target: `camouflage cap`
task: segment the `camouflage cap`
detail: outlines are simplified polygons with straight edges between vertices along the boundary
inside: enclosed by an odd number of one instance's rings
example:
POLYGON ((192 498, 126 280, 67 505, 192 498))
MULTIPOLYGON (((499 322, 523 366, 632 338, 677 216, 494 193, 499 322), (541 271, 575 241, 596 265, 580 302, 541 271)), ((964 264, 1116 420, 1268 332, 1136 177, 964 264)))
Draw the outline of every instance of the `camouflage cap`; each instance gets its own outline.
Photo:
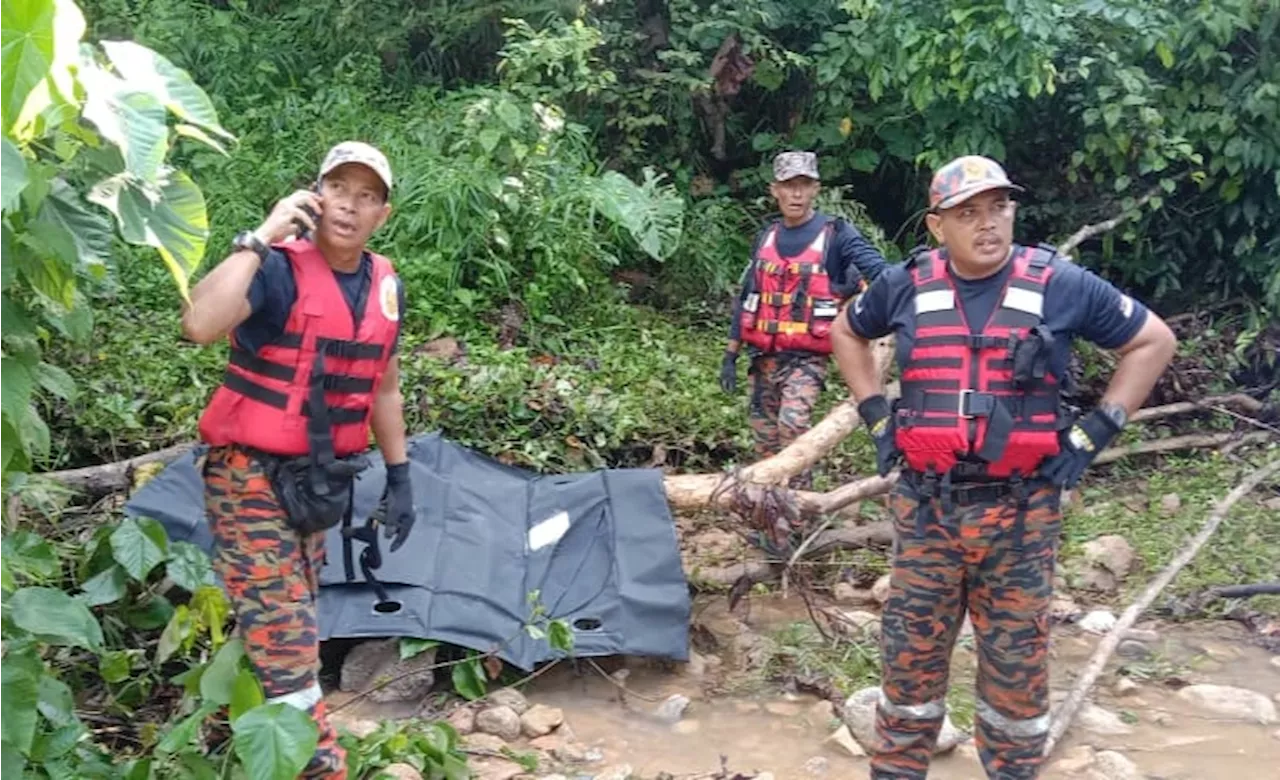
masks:
POLYGON ((389 194, 392 187, 392 174, 388 160, 378 149, 366 143, 358 141, 345 141, 334 146, 326 155, 319 171, 319 177, 322 178, 340 165, 351 163, 362 165, 372 170, 384 183, 389 194))
POLYGON ((816 154, 809 152, 784 152, 779 154, 774 158, 773 165, 774 181, 780 182, 803 176, 816 180, 820 180, 816 154))
POLYGON ((1022 187, 1011 182, 1001 165, 992 159, 983 156, 969 155, 957 158, 938 169, 931 182, 929 196, 930 210, 934 211, 951 208, 980 193, 994 189, 1025 191, 1022 187))

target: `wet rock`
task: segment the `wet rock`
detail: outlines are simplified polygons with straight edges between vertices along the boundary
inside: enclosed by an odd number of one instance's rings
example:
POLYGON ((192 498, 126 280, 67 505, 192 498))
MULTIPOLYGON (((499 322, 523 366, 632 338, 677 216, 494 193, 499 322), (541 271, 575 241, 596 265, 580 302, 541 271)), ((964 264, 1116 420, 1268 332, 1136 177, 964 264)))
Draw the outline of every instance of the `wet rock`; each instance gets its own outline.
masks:
POLYGON ((1162 513, 1168 516, 1175 515, 1181 508, 1182 504, 1181 497, 1175 493, 1169 493, 1161 497, 1160 503, 1162 513))
POLYGON ((678 734, 685 735, 697 734, 700 730, 700 723, 696 720, 688 719, 690 720, 683 720, 673 726, 673 731, 678 734))
POLYGON ((1078 623, 1081 629, 1096 634, 1107 634, 1115 625, 1117 620, 1114 614, 1107 610, 1094 610, 1085 615, 1078 623))
POLYGON ((552 707, 539 704, 533 706, 523 714, 519 716, 521 730, 526 737, 535 738, 543 736, 552 732, 564 722, 564 714, 560 708, 552 707))
POLYGON ((468 761, 473 780, 511 780, 525 772, 524 767, 513 761, 498 757, 482 756, 484 757, 473 757, 468 761))
POLYGON ((474 733, 463 738, 461 743, 466 747, 474 750, 499 752, 508 747, 505 740, 495 735, 483 733, 474 733))
POLYGON ((1116 651, 1120 657, 1133 660, 1138 660, 1145 659, 1151 656, 1151 651, 1149 647, 1142 642, 1130 639, 1125 639, 1120 642, 1116 651))
POLYGON ((832 594, 835 601, 839 603, 851 603, 860 600, 858 596, 858 590, 850 584, 846 582, 839 582, 833 587, 832 594))
POLYGON ((392 780, 422 780, 422 775, 416 768, 408 764, 398 762, 389 765, 379 770, 381 775, 392 780))
POLYGON ((745 627, 729 641, 729 649, 731 656, 731 661, 739 670, 748 671, 764 667, 769 661, 772 650, 771 643, 765 638, 745 627))
POLYGON ((1114 684, 1112 689, 1115 695, 1123 697, 1136 693, 1139 689, 1138 684, 1128 677, 1119 677, 1114 684))
POLYGON ((436 648, 431 648, 408 659, 399 659, 397 642, 396 658, 392 663, 380 669, 369 684, 376 685, 386 682, 370 694, 369 699, 375 703, 390 703, 422 701, 434 686, 435 678, 436 648))
POLYGON ((379 727, 379 723, 373 720, 354 716, 339 712, 329 716, 329 722, 339 731, 347 733, 361 739, 376 731, 379 727))
MULTIPOLYGON (((866 749, 871 749, 875 742, 875 711, 879 696, 879 687, 867 687, 856 692, 847 699, 844 705, 844 720, 856 740, 866 749)), ((933 753, 938 754, 949 752, 968 737, 964 732, 955 727, 948 714, 945 719, 933 753)))
POLYGON ((826 726, 836 717, 835 712, 835 708, 832 702, 826 700, 822 700, 813 705, 809 710, 807 717, 811 724, 817 726, 826 726))
POLYGON ((631 766, 626 764, 619 764, 607 768, 595 776, 595 780, 627 780, 633 775, 633 770, 631 766))
POLYGON ((1159 633, 1153 630, 1148 630, 1132 628, 1124 631, 1124 638, 1144 643, 1148 645, 1158 643, 1160 639, 1159 633))
POLYGON ((890 585, 890 575, 886 574, 878 578, 871 589, 871 594, 875 601, 883 605, 889 599, 890 585))
POLYGON ((503 688, 490 693, 486 698, 487 703, 494 707, 504 706, 509 708, 518 715, 525 713, 530 707, 528 700, 521 692, 513 688, 503 688))
POLYGON ((1063 752, 1063 756, 1052 764, 1050 768, 1051 772, 1073 775, 1090 767, 1095 759, 1095 750, 1089 745, 1079 745, 1063 752))
POLYGON ((812 776, 819 776, 827 774, 830 768, 830 762, 826 757, 816 756, 806 761, 804 765, 804 769, 806 773, 812 776))
POLYGON ((339 687, 341 691, 352 692, 365 689, 379 672, 399 660, 399 638, 390 639, 362 642, 351 649, 346 656, 341 667, 339 687))
POLYGON ((765 703, 764 709, 771 714, 781 717, 788 718, 792 718, 798 716, 802 710, 800 705, 791 702, 776 701, 765 703))
POLYGON ((520 737, 522 728, 520 716, 508 706, 496 706, 481 711, 476 718, 476 727, 478 731, 499 737, 507 741, 514 741, 520 737))
POLYGON ((559 734, 548 734, 542 736, 530 739, 529 743, 529 747, 542 752, 550 754, 566 742, 559 734))
POLYGON ((1084 558, 1093 566, 1102 568, 1109 572, 1117 578, 1122 579, 1129 574, 1134 560, 1134 552, 1132 547, 1124 537, 1117 535, 1106 535, 1087 542, 1083 547, 1084 558))
POLYGON ((830 613, 835 621, 835 626, 837 630, 848 635, 879 635, 881 628, 881 620, 878 614, 863 610, 834 610, 830 613))
POLYGON ((1114 751, 1101 751, 1096 754, 1088 776, 1092 780, 1143 780, 1143 775, 1132 761, 1122 754, 1114 751))
POLYGON ((591 764, 600 763, 604 761, 604 755, 603 751, 597 748, 592 748, 585 751, 583 755, 582 763, 591 764))
POLYGON ((669 697, 658 706, 654 714, 656 718, 663 722, 674 723, 678 721, 682 718, 690 703, 690 699, 686 696, 680 694, 676 694, 669 697))
POLYGON ((1108 736, 1132 734, 1133 728, 1124 722, 1117 714, 1090 702, 1086 702, 1079 711, 1076 718, 1076 724, 1081 727, 1096 734, 1108 736))
POLYGON ((705 657, 693 650, 689 650, 689 661, 684 664, 680 670, 680 674, 696 679, 704 677, 707 671, 707 662, 705 657))
POLYGON ((1077 619, 1084 612, 1068 594, 1055 594, 1051 600, 1049 611, 1051 620, 1058 623, 1070 622, 1077 619))
POLYGON ((864 757, 868 754, 853 737, 848 725, 842 725, 826 739, 825 743, 843 754, 856 758, 864 757))
POLYGON ((582 747, 573 742, 565 742, 558 747, 553 748, 551 752, 554 759, 566 764, 579 764, 596 763, 603 760, 603 754, 598 751, 593 755, 589 755, 590 751, 584 751, 582 747))
POLYGON ((465 736, 474 732, 476 727, 476 714, 474 710, 468 707, 461 707, 451 712, 446 721, 455 729, 460 736, 465 736))
POLYGON ((1118 579, 1110 572, 1100 567, 1092 566, 1078 572, 1076 579, 1076 585, 1080 590, 1090 591, 1100 594, 1111 594, 1118 590, 1119 584, 1118 579))
POLYGON ((1196 705, 1216 715, 1259 723, 1264 725, 1276 722, 1277 718, 1276 708, 1272 701, 1260 693, 1237 687, 1204 684, 1189 686, 1178 691, 1179 698, 1196 705))

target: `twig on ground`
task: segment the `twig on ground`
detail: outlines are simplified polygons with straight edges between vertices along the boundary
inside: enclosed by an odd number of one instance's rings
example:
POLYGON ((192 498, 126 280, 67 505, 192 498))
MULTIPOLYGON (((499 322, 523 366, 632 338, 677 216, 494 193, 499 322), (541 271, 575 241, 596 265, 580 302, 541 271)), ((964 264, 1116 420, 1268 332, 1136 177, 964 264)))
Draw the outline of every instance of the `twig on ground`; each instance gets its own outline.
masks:
POLYGON ((1099 676, 1127 630, 1134 624, 1141 613, 1150 606, 1156 597, 1195 556, 1223 521, 1232 507, 1242 498, 1261 483, 1280 471, 1280 457, 1249 474, 1219 502, 1200 530, 1180 551, 1119 618, 1115 625, 1099 644, 1090 660, 1060 708, 1051 724, 1043 755, 1048 756, 1070 725, 1089 691, 1099 676))
POLYGON ((657 703, 663 700, 643 695, 631 690, 625 685, 603 670, 593 658, 586 658, 587 663, 602 677, 612 685, 618 688, 621 692, 627 696, 632 696, 651 703, 657 703))

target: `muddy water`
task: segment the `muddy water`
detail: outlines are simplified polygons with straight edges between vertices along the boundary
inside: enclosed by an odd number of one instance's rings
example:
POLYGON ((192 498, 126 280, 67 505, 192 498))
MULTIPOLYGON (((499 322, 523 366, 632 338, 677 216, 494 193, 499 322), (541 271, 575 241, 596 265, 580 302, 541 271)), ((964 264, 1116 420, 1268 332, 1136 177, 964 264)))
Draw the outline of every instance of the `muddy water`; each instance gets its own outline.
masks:
MULTIPOLYGON (((825 741, 833 726, 815 698, 769 691, 756 695, 717 695, 736 674, 731 657, 723 667, 695 678, 686 671, 642 663, 602 663, 604 670, 624 679, 628 695, 585 662, 576 670, 564 665, 538 679, 527 692, 532 701, 562 708, 579 743, 602 751, 608 764, 628 764, 636 774, 651 777, 661 771, 680 775, 715 771, 723 759, 730 772, 771 772, 777 779, 866 777, 868 759, 851 757, 825 741), (653 716, 659 702, 676 693, 693 701, 678 724, 665 723, 653 716)), ((1124 752, 1147 776, 1172 780, 1280 780, 1280 741, 1271 735, 1278 728, 1213 719, 1179 699, 1171 688, 1155 681, 1122 698, 1110 694, 1115 661, 1096 687, 1095 701, 1107 709, 1137 718, 1131 734, 1104 737, 1074 728, 1054 757, 1082 744, 1124 752)), ((1280 672, 1269 663, 1268 653, 1249 644, 1243 631, 1228 623, 1162 628, 1154 648, 1161 657, 1180 664, 1182 678, 1190 682, 1235 685, 1272 695, 1280 691, 1280 672)), ((1096 639, 1065 628, 1054 634, 1054 689, 1064 692, 1092 652, 1096 639)), ((805 617, 802 606, 782 599, 754 597, 744 621, 752 631, 764 634, 805 617)), ((935 759, 930 777, 944 780, 985 778, 971 745, 935 759)), ((727 615, 721 604, 709 603, 697 618, 726 646, 742 629, 739 616, 727 615)), ((972 653, 959 646, 954 660, 956 685, 971 685, 974 663, 972 653)), ((1073 776, 1052 767, 1043 774, 1049 780, 1073 776)))

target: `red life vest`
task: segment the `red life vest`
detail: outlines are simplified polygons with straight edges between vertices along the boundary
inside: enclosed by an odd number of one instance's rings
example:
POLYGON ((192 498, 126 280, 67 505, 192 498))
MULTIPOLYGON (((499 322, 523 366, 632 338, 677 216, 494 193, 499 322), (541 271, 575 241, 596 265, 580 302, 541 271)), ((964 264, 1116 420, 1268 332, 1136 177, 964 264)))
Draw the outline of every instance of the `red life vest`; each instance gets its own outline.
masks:
POLYGON ((215 446, 238 444, 282 456, 300 456, 308 453, 306 423, 310 413, 308 395, 313 364, 318 352, 324 353, 324 384, 335 454, 340 458, 369 448, 369 426, 375 394, 387 368, 398 328, 398 283, 390 260, 373 253, 369 293, 357 328, 347 300, 325 258, 309 240, 296 240, 275 246, 288 256, 298 292, 282 334, 255 354, 237 344, 232 334, 230 357, 222 385, 216 389, 198 424, 202 441, 215 446))
POLYGON ((740 322, 742 340, 768 353, 796 350, 825 354, 832 352, 830 335, 833 322, 839 311, 839 300, 832 290, 825 266, 826 249, 834 232, 835 222, 829 220, 808 247, 796 257, 782 259, 775 244, 780 226, 776 223, 770 227, 753 260, 754 292, 744 301, 740 322))
POLYGON ((999 304, 982 330, 975 336, 965 317, 944 259, 937 249, 912 259, 912 272, 915 288, 915 340, 901 375, 901 398, 896 408, 896 442, 911 470, 942 475, 963 459, 966 470, 989 477, 1030 476, 1044 458, 1058 453, 1059 379, 1048 371, 1025 387, 1016 387, 1013 376, 1013 349, 1042 323, 1044 291, 1052 273, 1052 250, 1020 247, 1013 254, 1011 274, 999 304))

